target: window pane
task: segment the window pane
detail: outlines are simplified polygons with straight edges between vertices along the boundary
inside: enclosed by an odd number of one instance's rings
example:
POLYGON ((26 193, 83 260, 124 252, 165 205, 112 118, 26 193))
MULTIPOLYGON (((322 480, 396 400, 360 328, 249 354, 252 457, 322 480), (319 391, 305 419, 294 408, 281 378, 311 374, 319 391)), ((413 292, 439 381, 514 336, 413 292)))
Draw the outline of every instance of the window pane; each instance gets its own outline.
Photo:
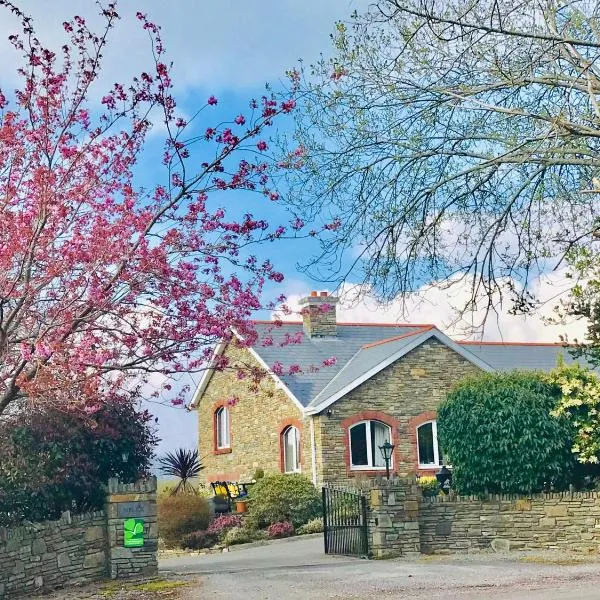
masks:
POLYGON ((433 423, 426 423, 418 428, 417 432, 418 436, 419 463, 423 465, 435 464, 433 429, 433 423))
POLYGON ((284 468, 285 472, 294 472, 299 470, 299 459, 298 446, 299 436, 296 427, 289 427, 284 434, 284 468))
POLYGON ((217 411, 216 419, 217 419, 216 427, 217 431, 217 447, 220 448, 229 447, 229 418, 228 411, 224 406, 217 411))
POLYGON ((386 441, 390 441, 390 432, 389 427, 379 422, 373 421, 370 423, 371 431, 371 440, 372 448, 373 466, 378 467, 384 467, 385 463, 380 448, 384 443, 386 441))
POLYGON ((357 466, 368 466, 366 431, 366 423, 361 423, 354 426, 350 429, 351 460, 351 464, 357 466))

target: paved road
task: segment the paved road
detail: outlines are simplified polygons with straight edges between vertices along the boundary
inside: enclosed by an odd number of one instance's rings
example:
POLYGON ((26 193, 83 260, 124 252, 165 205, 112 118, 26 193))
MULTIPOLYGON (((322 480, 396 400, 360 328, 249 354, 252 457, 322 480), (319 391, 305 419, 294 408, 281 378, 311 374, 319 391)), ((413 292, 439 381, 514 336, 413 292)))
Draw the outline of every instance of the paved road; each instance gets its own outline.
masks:
POLYGON ((525 562, 517 557, 505 557, 492 554, 448 557, 424 557, 411 560, 371 561, 342 557, 325 556, 322 552, 322 541, 319 537, 306 540, 298 540, 217 555, 182 557, 160 561, 162 571, 188 575, 197 574, 205 576, 201 591, 191 594, 188 598, 209 598, 216 600, 276 600, 365 600, 373 598, 440 600, 600 600, 600 563, 565 565, 525 562))

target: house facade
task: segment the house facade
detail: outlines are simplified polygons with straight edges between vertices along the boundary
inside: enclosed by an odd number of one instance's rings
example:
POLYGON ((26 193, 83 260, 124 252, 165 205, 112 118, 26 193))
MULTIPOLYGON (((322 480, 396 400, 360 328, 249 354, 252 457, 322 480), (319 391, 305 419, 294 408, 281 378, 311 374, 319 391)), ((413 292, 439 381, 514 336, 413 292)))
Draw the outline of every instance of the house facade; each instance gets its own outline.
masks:
POLYGON ((389 470, 396 475, 435 474, 444 463, 437 441, 436 410, 452 387, 463 378, 479 373, 519 369, 549 370, 555 366, 560 354, 568 363, 572 359, 560 344, 546 344, 455 342, 433 325, 418 325, 338 323, 336 317, 336 298, 314 292, 303 300, 303 320, 298 322, 257 322, 258 341, 250 347, 236 336, 217 347, 215 354, 227 357, 227 369, 206 371, 190 405, 198 412, 199 451, 204 467, 202 474, 207 482, 222 480, 249 482, 258 468, 266 472, 305 473, 317 486, 326 483, 350 484, 360 477, 373 477, 386 471, 379 447, 387 440, 395 446, 389 470), (259 371, 269 373, 255 382, 245 374, 259 371))

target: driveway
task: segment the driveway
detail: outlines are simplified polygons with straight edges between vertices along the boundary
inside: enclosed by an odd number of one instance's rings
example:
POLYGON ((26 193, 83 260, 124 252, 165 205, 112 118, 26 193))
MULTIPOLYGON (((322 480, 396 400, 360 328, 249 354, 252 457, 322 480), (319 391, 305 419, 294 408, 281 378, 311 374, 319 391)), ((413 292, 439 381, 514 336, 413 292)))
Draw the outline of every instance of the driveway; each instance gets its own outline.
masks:
POLYGON ((200 593, 190 593, 189 598, 210 598, 216 600, 265 600, 274 599, 299 600, 328 599, 366 600, 374 597, 396 599, 459 600, 597 600, 600 596, 600 563, 549 554, 514 556, 490 554, 462 555, 395 560, 373 561, 324 555, 322 538, 288 541, 216 555, 178 557, 161 561, 160 568, 162 572, 190 576, 194 574, 204 576, 200 593))

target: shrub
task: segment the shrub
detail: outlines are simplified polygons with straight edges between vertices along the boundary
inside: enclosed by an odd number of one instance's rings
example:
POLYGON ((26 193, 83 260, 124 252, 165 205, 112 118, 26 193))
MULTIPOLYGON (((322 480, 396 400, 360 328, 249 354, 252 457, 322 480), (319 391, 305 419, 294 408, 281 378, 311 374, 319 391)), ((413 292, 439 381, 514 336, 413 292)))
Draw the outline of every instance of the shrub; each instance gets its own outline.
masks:
POLYGON ((250 499, 248 517, 248 522, 257 529, 265 527, 277 522, 290 521, 295 527, 307 522, 321 515, 321 498, 319 493, 308 478, 299 474, 277 474, 266 476, 258 481, 250 490, 250 499))
POLYGON ((210 507, 207 499, 195 494, 179 494, 175 496, 163 496, 158 499, 158 516, 159 534, 169 548, 182 544, 186 535, 195 532, 206 530, 210 520, 210 507))
POLYGON ((264 478, 265 474, 264 470, 261 468, 257 468, 253 476, 253 478, 256 482, 257 481, 260 479, 264 478))
POLYGON ((152 425, 153 417, 146 411, 140 410, 135 402, 129 399, 114 398, 107 401, 95 412, 89 415, 79 412, 42 407, 38 410, 3 416, 0 425, 0 525, 18 523, 24 520, 39 521, 57 519, 66 509, 77 513, 104 508, 105 486, 110 477, 116 477, 125 482, 131 482, 148 474, 154 446, 157 441, 152 425), (128 459, 123 461, 123 453, 127 453, 128 459))
POLYGON ((539 491, 551 485, 558 489, 567 487, 575 461, 571 449, 573 442, 573 432, 566 418, 554 417, 550 414, 559 399, 560 391, 540 374, 515 372, 503 374, 487 374, 463 381, 451 392, 438 412, 438 433, 441 445, 453 467, 453 486, 462 494, 497 493, 527 493, 539 491))
POLYGON ((233 528, 241 528, 243 525, 243 520, 242 515, 234 514, 224 514, 215 518, 210 524, 208 528, 208 532, 222 539, 227 532, 229 530, 233 528))
POLYGON ((296 532, 299 535, 322 533, 324 530, 323 517, 312 519, 312 520, 298 528, 296 532))
POLYGON ((198 530, 182 536, 181 547, 186 549, 195 550, 212 547, 217 541, 217 536, 214 535, 205 530, 198 530))
POLYGON ((294 527, 292 523, 288 521, 272 523, 267 529, 267 536, 272 539, 284 538, 293 536, 295 532, 294 527))
POLYGON ((435 476, 424 476, 419 478, 417 484, 421 491, 423 496, 428 497, 434 497, 438 495, 440 491, 440 486, 439 482, 435 476))
POLYGON ((226 532, 223 538, 223 543, 227 546, 251 542, 261 538, 261 532, 253 531, 245 527, 233 527, 226 532))

